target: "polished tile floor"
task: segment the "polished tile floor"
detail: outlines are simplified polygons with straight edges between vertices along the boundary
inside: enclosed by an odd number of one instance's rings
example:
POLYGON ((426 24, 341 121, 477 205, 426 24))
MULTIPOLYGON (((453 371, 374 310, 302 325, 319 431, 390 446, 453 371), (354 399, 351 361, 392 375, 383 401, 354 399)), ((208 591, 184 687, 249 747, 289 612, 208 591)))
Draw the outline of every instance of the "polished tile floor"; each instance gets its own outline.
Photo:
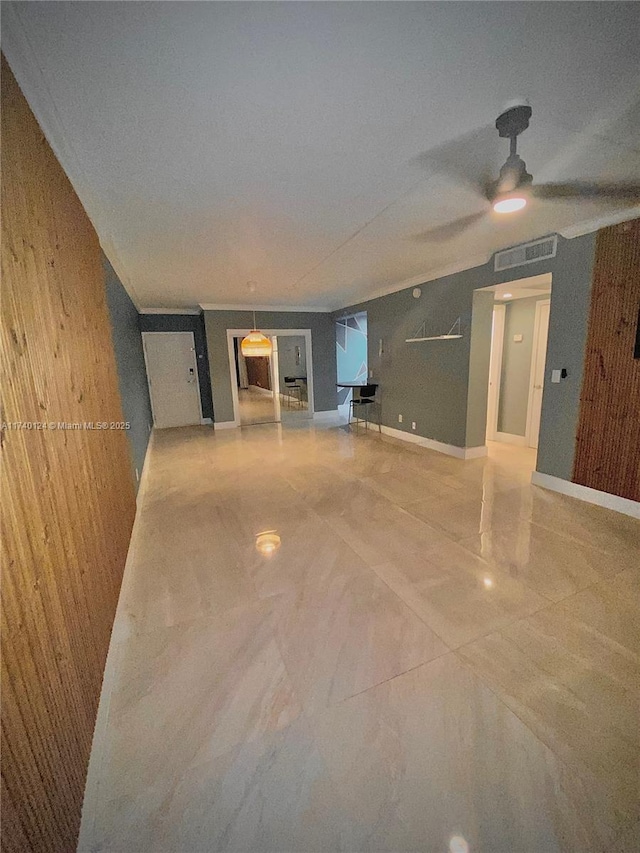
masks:
POLYGON ((530 486, 533 451, 501 445, 492 447, 488 458, 464 462, 372 434, 354 436, 344 428, 285 428, 274 424, 218 433, 204 426, 156 433, 114 630, 91 765, 80 850, 137 853, 371 851, 438 853, 628 853, 640 849, 640 521, 530 486))

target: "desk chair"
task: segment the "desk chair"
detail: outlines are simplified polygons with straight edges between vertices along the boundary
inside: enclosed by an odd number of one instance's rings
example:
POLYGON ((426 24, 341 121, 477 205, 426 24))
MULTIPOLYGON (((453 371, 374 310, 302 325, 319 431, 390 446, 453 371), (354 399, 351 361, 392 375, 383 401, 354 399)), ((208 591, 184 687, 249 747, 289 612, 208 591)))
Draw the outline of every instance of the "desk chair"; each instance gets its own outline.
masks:
POLYGON ((377 412, 377 424, 381 433, 381 425, 380 408, 375 398, 376 391, 378 386, 373 384, 353 389, 353 395, 350 402, 349 421, 350 425, 353 416, 356 426, 356 430, 359 430, 359 425, 363 420, 365 424, 365 429, 368 429, 370 419, 369 412, 377 412), (354 397, 356 391, 360 392, 358 398, 354 397), (355 412, 362 413, 363 417, 358 416, 355 412))

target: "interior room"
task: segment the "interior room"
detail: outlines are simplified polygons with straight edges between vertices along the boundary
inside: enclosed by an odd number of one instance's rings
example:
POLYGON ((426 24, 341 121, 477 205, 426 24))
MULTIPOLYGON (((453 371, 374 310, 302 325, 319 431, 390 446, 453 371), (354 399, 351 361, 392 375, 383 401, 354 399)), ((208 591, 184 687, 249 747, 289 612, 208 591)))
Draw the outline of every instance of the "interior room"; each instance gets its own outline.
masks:
POLYGON ((640 154, 639 4, 504 2, 56 2, 2 2, 2 467, 2 852, 33 853, 635 853, 640 849, 640 154))
POLYGON ((245 357, 242 351, 243 336, 233 336, 235 377, 238 401, 238 414, 241 427, 269 423, 276 423, 280 420, 279 391, 279 383, 275 382, 272 355, 245 357))

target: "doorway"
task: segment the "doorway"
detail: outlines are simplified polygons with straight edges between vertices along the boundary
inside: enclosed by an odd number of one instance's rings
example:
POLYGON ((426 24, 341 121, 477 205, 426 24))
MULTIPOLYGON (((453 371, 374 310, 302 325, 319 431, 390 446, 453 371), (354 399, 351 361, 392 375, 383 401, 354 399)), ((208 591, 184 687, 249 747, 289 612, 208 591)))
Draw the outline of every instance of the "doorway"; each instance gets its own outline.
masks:
POLYGON ((550 308, 551 278, 550 274, 483 289, 494 291, 493 321, 492 319, 486 431, 487 440, 537 449, 540 428, 550 308))
POLYGON ((336 320, 336 353, 338 396, 338 410, 340 414, 348 419, 350 403, 354 389, 348 386, 356 384, 366 384, 368 377, 368 332, 367 311, 350 315, 341 317, 336 320))
POLYGON ((240 426, 274 423, 280 421, 273 377, 273 356, 265 356, 244 358, 241 347, 242 336, 234 336, 233 341, 235 368, 235 375, 238 404, 238 417, 240 426))
POLYGON ((198 424, 202 422, 201 399, 198 378, 194 336, 192 332, 142 332, 143 346, 154 424, 158 428, 166 428, 198 424))
POLYGON ((281 421, 285 424, 290 424, 306 420, 311 417, 309 401, 309 380, 307 366, 306 339, 303 335, 276 335, 273 339, 277 351, 278 375, 278 393, 280 404, 281 421))
POLYGON ((227 333, 234 425, 239 426, 268 423, 294 424, 314 417, 314 404, 311 329, 263 329, 262 333, 272 341, 272 355, 261 365, 250 366, 250 362, 262 360, 254 357, 244 358, 241 352, 241 341, 249 333, 248 329, 228 329, 227 333))

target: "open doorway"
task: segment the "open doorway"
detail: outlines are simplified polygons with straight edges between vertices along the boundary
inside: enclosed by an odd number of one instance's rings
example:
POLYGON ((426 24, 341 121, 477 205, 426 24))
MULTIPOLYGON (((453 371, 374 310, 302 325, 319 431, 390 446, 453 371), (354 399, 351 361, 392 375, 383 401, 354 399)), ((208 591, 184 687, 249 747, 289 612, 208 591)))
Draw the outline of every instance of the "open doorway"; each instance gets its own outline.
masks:
POLYGON ((486 441, 527 448, 534 468, 540 430, 551 295, 551 273, 481 289, 494 293, 487 405, 486 441))
POLYGON ((311 418, 309 394, 309 379, 307 365, 306 340, 305 335, 276 335, 273 339, 276 345, 278 362, 278 387, 281 419, 283 423, 293 423, 311 418))
POLYGON ((242 329, 229 329, 227 333, 231 387, 235 426, 273 423, 294 424, 314 417, 313 370, 311 336, 311 329, 263 329, 262 333, 270 339, 272 344, 272 353, 270 357, 242 357, 241 341, 250 331, 242 329))
POLYGON ((349 408, 354 386, 366 384, 368 379, 368 334, 367 311, 341 317, 336 320, 336 352, 338 399, 338 410, 343 416, 348 418, 349 408))
POLYGON ((238 419, 241 426, 272 423, 279 422, 279 409, 273 373, 273 356, 253 357, 245 358, 242 353, 241 346, 242 336, 233 336, 233 344, 235 367, 235 377, 238 405, 238 419))

